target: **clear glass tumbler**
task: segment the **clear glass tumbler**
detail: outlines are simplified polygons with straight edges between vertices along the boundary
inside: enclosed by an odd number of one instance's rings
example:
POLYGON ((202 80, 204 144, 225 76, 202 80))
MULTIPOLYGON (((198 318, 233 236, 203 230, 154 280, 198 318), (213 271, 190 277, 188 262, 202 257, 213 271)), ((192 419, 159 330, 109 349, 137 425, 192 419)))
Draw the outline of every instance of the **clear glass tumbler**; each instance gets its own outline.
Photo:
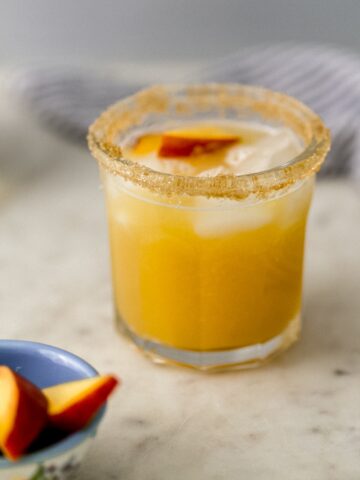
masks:
POLYGON ((117 103, 101 115, 90 128, 88 140, 91 151, 98 161, 105 190, 109 224, 114 298, 117 325, 138 347, 155 361, 180 364, 203 370, 253 366, 262 363, 291 345, 298 337, 300 329, 302 278, 305 231, 315 176, 321 165, 329 148, 329 134, 321 119, 303 104, 288 96, 260 88, 235 84, 209 84, 185 86, 154 86, 117 103), (123 157, 122 140, 139 129, 150 128, 168 121, 208 120, 215 121, 225 118, 291 128, 303 145, 302 153, 285 164, 273 169, 245 175, 222 175, 214 177, 191 177, 160 173, 123 157))

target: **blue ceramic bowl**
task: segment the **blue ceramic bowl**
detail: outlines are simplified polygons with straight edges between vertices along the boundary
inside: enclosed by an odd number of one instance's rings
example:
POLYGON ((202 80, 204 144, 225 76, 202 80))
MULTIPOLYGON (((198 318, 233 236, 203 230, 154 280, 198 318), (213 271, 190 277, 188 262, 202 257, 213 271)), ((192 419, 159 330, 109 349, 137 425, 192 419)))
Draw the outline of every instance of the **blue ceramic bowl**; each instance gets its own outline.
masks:
MULTIPOLYGON (((90 365, 79 357, 59 348, 35 342, 11 340, 0 340, 0 365, 6 365, 41 388, 79 379, 92 377, 97 375, 97 371, 90 365)), ((31 454, 26 455, 16 462, 11 462, 0 456, 0 480, 52 480, 66 480, 71 477, 79 465, 86 451, 90 441, 95 435, 99 424, 105 412, 104 408, 86 428, 76 433, 71 435, 49 447, 31 454)))

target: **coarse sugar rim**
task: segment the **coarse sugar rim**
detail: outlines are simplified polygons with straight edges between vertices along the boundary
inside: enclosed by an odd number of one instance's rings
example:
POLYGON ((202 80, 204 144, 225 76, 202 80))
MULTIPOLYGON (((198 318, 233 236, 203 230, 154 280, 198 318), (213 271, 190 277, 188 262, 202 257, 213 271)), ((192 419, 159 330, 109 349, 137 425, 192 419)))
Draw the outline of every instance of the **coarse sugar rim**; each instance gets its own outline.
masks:
POLYGON ((111 173, 160 195, 171 196, 187 195, 220 198, 242 199, 252 196, 265 198, 313 175, 319 170, 330 147, 330 135, 321 118, 305 105, 290 96, 259 87, 228 83, 224 84, 175 85, 154 85, 114 104, 101 114, 90 127, 88 137, 89 148, 101 167, 111 173), (245 111, 259 116, 264 120, 281 123, 292 129, 303 142, 304 148, 302 152, 285 164, 274 168, 250 174, 240 175, 227 174, 210 177, 184 176, 159 172, 126 158, 121 147, 117 142, 119 137, 130 129, 141 125, 150 117, 154 118, 169 114, 179 119, 188 119, 190 115, 211 113, 214 119, 214 110, 219 118, 226 118, 229 112, 239 116, 245 111))

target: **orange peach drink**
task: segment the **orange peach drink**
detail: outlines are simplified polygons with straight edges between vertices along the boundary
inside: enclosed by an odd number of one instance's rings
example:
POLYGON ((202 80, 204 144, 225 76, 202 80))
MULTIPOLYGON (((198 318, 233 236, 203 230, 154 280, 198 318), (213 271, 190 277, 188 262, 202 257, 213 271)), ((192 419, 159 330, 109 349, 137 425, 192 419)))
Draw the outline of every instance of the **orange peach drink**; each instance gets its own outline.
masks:
MULTIPOLYGON (((285 197, 248 207, 229 201, 222 204, 220 208, 208 210, 210 201, 194 200, 189 208, 178 209, 137 198, 136 193, 108 188, 108 198, 111 249, 116 308, 130 329, 142 337, 180 349, 203 350, 232 349, 266 342, 282 333, 299 314, 301 299, 303 249, 306 219, 312 192, 312 184, 307 185, 285 197)), ((171 174, 206 175, 261 169, 273 162, 285 162, 297 154, 300 148, 290 131, 275 131, 252 125, 235 125, 217 126, 215 121, 211 126, 198 125, 161 133, 145 133, 125 147, 126 157, 171 174), (188 147, 193 139, 195 148, 188 147), (196 144, 196 138, 205 140, 196 144)))
MULTIPOLYGON (((115 174, 117 160, 111 160, 102 171, 106 197, 109 223, 115 308, 118 324, 133 341, 156 360, 165 360, 203 369, 259 363, 290 345, 299 336, 304 242, 307 217, 312 195, 314 174, 286 186, 278 181, 278 175, 286 179, 286 167, 304 151, 304 140, 286 125, 266 123, 261 120, 214 118, 161 121, 130 130, 118 140, 123 158, 120 175, 115 174), (237 183, 257 189, 254 194, 239 196, 241 190, 231 189, 237 183), (259 182, 264 171, 268 182, 273 182, 273 194, 264 194, 267 184, 259 182), (211 195, 212 181, 221 186, 224 195, 211 195), (128 176, 129 169, 136 171, 135 183, 128 176), (154 175, 154 183, 147 189, 148 178, 154 175), (188 185, 195 185, 198 190, 194 195, 188 185)), ((101 165, 102 158, 93 146, 101 165)))

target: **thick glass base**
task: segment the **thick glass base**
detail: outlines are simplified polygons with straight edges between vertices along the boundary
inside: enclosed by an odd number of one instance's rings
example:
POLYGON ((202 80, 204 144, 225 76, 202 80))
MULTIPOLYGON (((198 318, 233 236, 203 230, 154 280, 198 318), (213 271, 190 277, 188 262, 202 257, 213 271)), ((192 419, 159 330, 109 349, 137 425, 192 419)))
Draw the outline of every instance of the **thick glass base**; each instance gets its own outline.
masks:
POLYGON ((292 345, 298 339, 301 327, 301 318, 298 314, 288 325, 284 331, 279 335, 265 342, 249 346, 234 349, 224 350, 202 351, 185 350, 172 347, 150 340, 145 339, 139 336, 132 331, 118 315, 117 318, 117 324, 120 332, 133 342, 139 349, 155 363, 160 364, 168 364, 184 366, 204 371, 216 371, 232 369, 240 369, 253 368, 261 365, 267 362, 292 345))

